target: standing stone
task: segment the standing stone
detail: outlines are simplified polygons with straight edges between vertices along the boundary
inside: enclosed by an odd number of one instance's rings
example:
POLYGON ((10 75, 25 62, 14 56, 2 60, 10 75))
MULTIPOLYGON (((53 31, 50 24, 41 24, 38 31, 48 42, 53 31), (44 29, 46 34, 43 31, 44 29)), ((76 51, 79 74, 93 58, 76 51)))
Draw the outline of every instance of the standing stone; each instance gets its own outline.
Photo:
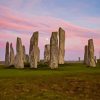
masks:
POLYGON ((26 54, 26 63, 29 63, 29 55, 26 54))
POLYGON ((37 68, 38 56, 37 57, 38 53, 38 47, 37 46, 33 46, 33 49, 30 55, 30 67, 33 68, 37 68))
POLYGON ((79 63, 81 60, 81 58, 79 56, 78 59, 79 63))
POLYGON ((37 68, 37 63, 39 62, 40 58, 40 53, 38 45, 38 32, 34 32, 30 40, 30 44, 29 57, 30 64, 31 68, 37 68))
POLYGON ((10 47, 10 66, 13 65, 14 65, 14 57, 15 59, 14 54, 14 50, 11 42, 10 47))
POLYGON ((88 66, 92 67, 96 67, 96 65, 94 57, 94 48, 93 39, 89 39, 91 40, 88 40, 88 59, 89 63, 88 61, 88 66))
POLYGON ((58 38, 57 37, 58 33, 56 32, 52 32, 52 34, 50 40, 50 68, 53 69, 58 68, 58 38))
POLYGON ((38 55, 37 53, 38 58, 38 62, 40 62, 40 50, 38 46, 38 55))
POLYGON ((84 49, 84 64, 88 65, 88 46, 86 45, 84 49))
POLYGON ((5 57, 5 65, 8 66, 9 66, 10 62, 9 51, 9 42, 6 42, 6 46, 5 57))
POLYGON ((23 55, 23 50, 21 38, 17 38, 16 49, 15 64, 15 68, 24 68, 24 64, 23 55))
POLYGON ((97 65, 97 57, 95 55, 95 62, 97 65))
POLYGON ((25 64, 26 62, 26 52, 24 44, 23 46, 23 58, 25 64))
POLYGON ((23 56, 24 64, 30 63, 29 62, 29 57, 26 53, 25 46, 23 44, 23 56))
POLYGON ((39 33, 38 32, 34 32, 30 40, 30 44, 29 55, 33 49, 33 46, 38 46, 38 35, 39 33))
POLYGON ((65 52, 65 31, 61 28, 59 28, 59 64, 64 64, 64 60, 65 52))
POLYGON ((44 55, 44 62, 47 62, 47 64, 50 60, 50 45, 48 43, 46 46, 45 44, 44 55))

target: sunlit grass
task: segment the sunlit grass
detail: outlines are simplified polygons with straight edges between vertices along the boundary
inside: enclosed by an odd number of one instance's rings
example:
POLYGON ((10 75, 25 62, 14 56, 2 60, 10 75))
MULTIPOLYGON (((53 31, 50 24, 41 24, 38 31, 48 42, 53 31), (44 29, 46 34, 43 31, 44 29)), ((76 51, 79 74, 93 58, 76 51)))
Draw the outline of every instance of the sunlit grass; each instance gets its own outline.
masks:
POLYGON ((0 77, 16 77, 14 76, 18 77, 22 76, 20 77, 24 76, 22 77, 27 76, 35 76, 39 75, 37 76, 46 75, 54 75, 58 74, 62 75, 60 74, 64 75, 65 73, 65 75, 70 74, 85 73, 95 73, 93 74, 98 73, 100 73, 100 69, 99 65, 95 68, 84 66, 86 65, 81 64, 77 63, 79 64, 69 64, 59 65, 59 68, 54 70, 52 70, 46 65, 40 64, 38 67, 38 69, 31 69, 28 67, 24 69, 20 69, 8 68, 2 65, 1 67, 0 65, 0 77))

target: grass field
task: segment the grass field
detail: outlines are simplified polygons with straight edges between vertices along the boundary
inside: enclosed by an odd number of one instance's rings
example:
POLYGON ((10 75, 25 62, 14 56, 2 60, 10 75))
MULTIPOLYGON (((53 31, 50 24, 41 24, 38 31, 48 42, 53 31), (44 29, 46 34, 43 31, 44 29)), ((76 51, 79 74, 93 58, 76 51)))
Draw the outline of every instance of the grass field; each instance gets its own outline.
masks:
POLYGON ((74 64, 68 63, 70 64, 59 65, 59 68, 55 70, 52 70, 47 67, 47 65, 40 64, 38 69, 30 69, 27 67, 24 69, 20 69, 8 68, 4 67, 6 66, 0 65, 0 100, 81 100, 100 100, 100 69, 99 65, 95 68, 90 68, 85 66, 85 65, 77 63, 72 63, 74 64))

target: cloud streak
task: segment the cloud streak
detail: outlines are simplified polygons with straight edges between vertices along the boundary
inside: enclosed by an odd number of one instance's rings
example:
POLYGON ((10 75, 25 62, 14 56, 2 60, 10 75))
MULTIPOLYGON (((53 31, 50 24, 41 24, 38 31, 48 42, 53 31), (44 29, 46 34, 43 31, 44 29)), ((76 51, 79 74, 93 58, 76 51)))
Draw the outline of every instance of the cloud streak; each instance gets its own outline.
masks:
MULTIPOLYGON (((99 30, 95 30, 86 28, 80 27, 76 25, 74 25, 64 20, 49 16, 32 16, 28 17, 21 14, 17 12, 15 12, 11 9, 4 6, 0 6, 0 39, 0 48, 4 48, 6 46, 4 45, 7 40, 11 42, 13 42, 15 48, 16 44, 16 39, 17 37, 21 37, 22 38, 23 44, 25 44, 27 51, 28 54, 29 42, 30 38, 33 32, 35 31, 39 31, 40 33, 39 45, 42 51, 43 51, 45 43, 49 43, 49 40, 47 42, 47 38, 49 39, 52 31, 58 31, 58 28, 61 27, 66 31, 66 51, 69 50, 69 51, 72 50, 72 51, 75 50, 77 51, 78 50, 82 51, 84 49, 84 45, 87 44, 87 40, 90 38, 94 38, 96 46, 95 44, 95 46, 97 51, 99 51, 100 48, 98 46, 100 43, 100 32, 99 30)), ((43 57, 43 52, 42 55, 43 57)))

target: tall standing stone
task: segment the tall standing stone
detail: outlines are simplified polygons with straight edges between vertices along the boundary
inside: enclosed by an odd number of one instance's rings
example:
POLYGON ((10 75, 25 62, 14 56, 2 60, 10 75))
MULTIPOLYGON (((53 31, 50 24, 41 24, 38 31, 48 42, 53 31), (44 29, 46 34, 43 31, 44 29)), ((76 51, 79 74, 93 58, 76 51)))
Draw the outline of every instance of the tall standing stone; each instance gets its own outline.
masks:
POLYGON ((94 48, 93 39, 89 39, 91 40, 88 40, 88 59, 89 63, 88 61, 88 66, 92 67, 96 67, 96 65, 94 55, 94 48))
POLYGON ((38 31, 36 32, 34 32, 30 40, 30 44, 29 55, 33 49, 33 46, 38 46, 38 33, 39 35, 38 31))
POLYGON ((38 37, 39 33, 38 32, 34 32, 30 40, 30 44, 29 55, 29 59, 31 68, 37 68, 37 63, 38 63, 40 59, 39 60, 40 53, 38 45, 38 37))
POLYGON ((88 65, 88 46, 86 45, 84 49, 84 64, 88 65))
POLYGON ((6 42, 6 46, 5 57, 5 65, 8 66, 9 66, 10 62, 10 58, 9 51, 9 42, 6 42))
POLYGON ((64 64, 64 60, 65 52, 65 31, 61 28, 59 28, 59 64, 64 64))
POLYGON ((47 62, 47 64, 50 60, 50 45, 48 43, 46 46, 45 44, 44 55, 44 62, 47 62))
POLYGON ((50 40, 50 68, 53 69, 58 68, 58 36, 57 38, 58 32, 52 32, 52 34, 50 40))
POLYGON ((14 54, 14 50, 11 42, 10 47, 10 66, 13 65, 14 65, 14 57, 15 59, 14 54))
POLYGON ((21 38, 17 38, 16 48, 16 52, 15 63, 15 68, 24 68, 24 64, 23 55, 23 50, 21 38))
POLYGON ((37 46, 33 46, 33 49, 30 55, 30 67, 33 68, 37 68, 38 56, 37 57, 38 53, 38 47, 37 46))

